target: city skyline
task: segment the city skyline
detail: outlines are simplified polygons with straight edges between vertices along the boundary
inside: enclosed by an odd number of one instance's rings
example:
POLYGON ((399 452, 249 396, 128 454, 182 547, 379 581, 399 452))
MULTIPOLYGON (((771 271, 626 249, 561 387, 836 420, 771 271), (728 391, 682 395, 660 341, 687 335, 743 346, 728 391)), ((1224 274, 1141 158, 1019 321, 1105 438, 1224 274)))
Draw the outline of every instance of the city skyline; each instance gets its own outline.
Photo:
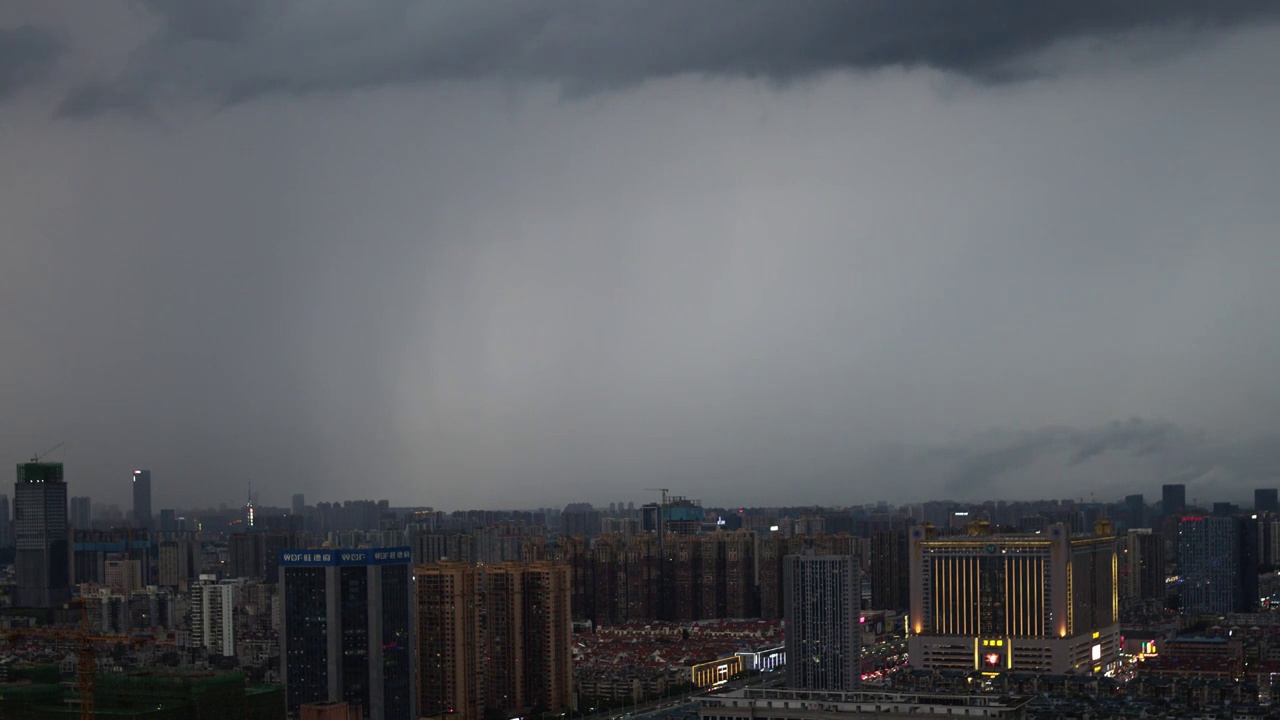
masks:
MULTIPOLYGON (((1169 492, 1183 500, 1173 512, 1196 510, 1208 512, 1217 504, 1226 503, 1240 512, 1249 510, 1275 512, 1271 499, 1280 489, 1276 487, 1251 487, 1227 492, 1211 491, 1207 497, 1189 496, 1186 485, 1165 483, 1155 488, 1130 487, 1117 489, 1122 495, 1100 497, 1091 491, 1088 496, 1069 497, 1062 493, 1013 498, 981 497, 966 499, 955 496, 940 495, 916 501, 893 500, 885 497, 845 498, 829 498, 819 502, 796 502, 780 493, 775 501, 733 503, 733 496, 716 496, 709 498, 689 498, 672 493, 671 498, 695 503, 700 508, 724 510, 774 508, 806 508, 841 509, 885 507, 898 510, 936 503, 953 504, 959 507, 978 507, 995 504, 1059 502, 1092 506, 1105 505, 1123 508, 1141 500, 1143 508, 1165 510, 1164 506, 1169 492), (1142 490, 1135 495, 1128 490, 1142 490)), ((440 512, 460 512, 482 510, 526 512, 547 509, 572 510, 587 506, 596 511, 629 509, 639 514, 645 505, 657 503, 661 498, 649 490, 639 496, 624 498, 586 498, 582 494, 561 498, 543 497, 540 505, 496 505, 488 507, 434 505, 425 501, 396 503, 384 498, 358 496, 319 498, 309 504, 302 493, 290 493, 285 501, 269 495, 267 502, 258 503, 258 493, 254 492, 255 509, 260 512, 281 511, 285 514, 300 514, 321 504, 336 505, 352 502, 387 502, 391 508, 428 508, 440 512)), ((69 517, 76 517, 76 501, 88 503, 83 511, 89 511, 96 523, 102 522, 99 512, 110 511, 118 514, 117 522, 138 527, 132 508, 99 497, 75 495, 69 498, 69 517)), ((243 499, 238 503, 197 503, 158 508, 160 513, 244 513, 246 506, 243 499)), ((69 484, 70 492, 76 492, 76 486, 69 484)))
POLYGON ((0 455, 18 462, 61 439, 70 492, 129 507, 124 477, 140 466, 155 472, 152 508, 241 502, 246 480, 270 503, 367 495, 443 507, 539 506, 541 498, 644 497, 643 487, 679 487, 688 497, 731 497, 744 504, 1041 496, 1114 497, 1185 481, 1189 497, 1239 500, 1280 478, 1280 400, 1272 380, 1280 363, 1278 211, 1269 191, 1280 181, 1280 101, 1270 69, 1280 64, 1280 5, 1252 2, 980 2, 963 14, 926 2, 696 4, 638 13, 610 3, 399 3, 349 10, 307 2, 264 13, 266 5, 13 0, 0 7, 0 77, 2 265, 13 272, 0 289, 0 334, 16 349, 0 359, 5 428, 0 455))

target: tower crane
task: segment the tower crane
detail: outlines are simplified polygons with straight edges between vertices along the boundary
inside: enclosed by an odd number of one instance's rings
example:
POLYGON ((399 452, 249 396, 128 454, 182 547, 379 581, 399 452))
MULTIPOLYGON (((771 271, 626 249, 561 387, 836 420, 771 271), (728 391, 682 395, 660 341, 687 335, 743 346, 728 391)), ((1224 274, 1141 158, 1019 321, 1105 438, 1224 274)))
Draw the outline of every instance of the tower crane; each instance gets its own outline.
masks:
POLYGON ((46 457, 65 445, 66 441, 62 441, 43 452, 34 454, 30 461, 34 463, 39 462, 46 457))
POLYGON ((95 688, 97 655, 94 643, 129 643, 135 645, 150 644, 156 642, 153 638, 94 635, 90 630, 87 603, 81 598, 72 603, 80 607, 80 623, 78 628, 16 628, 0 631, 9 640, 25 638, 62 641, 76 644, 77 666, 77 685, 80 702, 80 720, 95 720, 95 688))
POLYGON ((661 506, 664 507, 667 505, 667 494, 670 490, 666 488, 647 488, 646 491, 657 492, 661 493, 661 506))

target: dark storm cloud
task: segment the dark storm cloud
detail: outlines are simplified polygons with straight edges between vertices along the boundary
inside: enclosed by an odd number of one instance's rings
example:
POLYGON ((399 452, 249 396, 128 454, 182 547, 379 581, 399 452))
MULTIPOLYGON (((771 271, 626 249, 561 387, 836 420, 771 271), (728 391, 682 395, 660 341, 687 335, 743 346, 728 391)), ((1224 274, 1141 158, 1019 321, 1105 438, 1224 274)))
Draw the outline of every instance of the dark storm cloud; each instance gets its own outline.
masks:
POLYGON ((13 28, 0 28, 0 101, 42 77, 57 61, 66 48, 52 33, 30 25, 13 28))
MULTIPOLYGON (((991 433, 988 437, 971 439, 954 446, 915 451, 920 455, 941 458, 942 492, 949 497, 979 498, 984 493, 1008 493, 1019 484, 1027 483, 1042 487, 1043 477, 1069 478, 1071 471, 1085 465, 1119 456, 1143 460, 1155 482, 1181 482, 1204 486, 1216 482, 1221 487, 1211 488, 1221 492, 1224 487, 1242 488, 1261 483, 1274 483, 1280 476, 1280 438, 1260 438, 1242 443, 1212 441, 1203 432, 1164 421, 1135 418, 1090 428, 1051 427, 1015 433, 991 433)), ((1061 491, 1074 493, 1073 482, 1062 483, 1061 491)), ((1136 492, 1143 488, 1130 486, 1136 492)))
MULTIPOLYGON (((425 77, 552 78, 550 68, 594 67, 592 79, 638 78, 634 60, 556 65, 532 50, 456 52, 457 65, 425 75, 403 58, 426 34, 405 3, 159 6, 193 11, 151 39, 131 0, 112 16, 66 29, 72 51, 56 69, 130 67, 76 110, 185 107, 155 99, 251 97, 264 76, 283 90, 364 87, 376 76, 405 82, 368 92, 289 93, 205 115, 209 102, 158 114, 164 122, 50 122, 32 105, 0 107, 0 208, 7 234, 0 246, 0 336, 17 351, 1 354, 0 406, 10 408, 0 454, 18 460, 59 441, 77 494, 127 502, 126 471, 142 464, 156 472, 156 507, 242 503, 248 479, 266 503, 370 497, 438 507, 527 507, 576 501, 647 500, 657 485, 713 505, 1089 497, 1113 499, 1185 478, 1189 498, 1237 500, 1273 481, 1277 458, 1280 427, 1277 206, 1280 110, 1271 69, 1280 65, 1280 25, 1209 33, 1188 52, 1138 58, 1112 44, 1065 42, 1019 66, 1063 69, 1036 82, 994 85, 948 79, 931 70, 825 74, 803 83, 773 84, 684 75, 568 103, 552 82, 408 82, 425 77), (83 52, 107 22, 144 28, 105 51, 83 52), (355 7, 341 23, 324 12, 355 7)), ((487 15, 495 5, 414 3, 415 13, 465 7, 475 17, 429 44, 490 48, 558 5, 507 5, 501 22, 487 15)), ((1193 36, 1171 31, 1138 36, 1145 50, 1193 36)), ((37 15, 12 22, 49 26, 37 15)))
POLYGON ((1039 0, 984 0, 962 3, 951 0, 713 0, 649 3, 554 0, 527 3, 415 2, 396 0, 362 5, 248 0, 211 3, 192 0, 145 3, 161 19, 160 28, 120 77, 76 88, 58 109, 62 116, 85 117, 187 95, 231 105, 268 94, 335 91, 432 80, 489 77, 556 82, 570 92, 587 92, 684 74, 755 77, 784 81, 833 70, 928 66, 984 79, 1010 77, 1015 60, 1061 41, 1176 25, 1229 25, 1280 14, 1280 4, 1266 0, 1039 0))
POLYGON ((970 494, 986 489, 1047 459, 1066 470, 1109 453, 1124 454, 1139 458, 1153 456, 1176 459, 1181 471, 1198 478, 1219 463, 1228 463, 1245 475, 1254 477, 1266 462, 1280 459, 1280 452, 1269 452, 1251 462, 1240 463, 1242 452, 1238 449, 1224 450, 1220 447, 1203 445, 1203 434, 1182 428, 1172 423, 1135 418, 1122 422, 1114 422, 1094 428, 1050 427, 1019 433, 997 433, 949 451, 956 464, 945 484, 945 492, 970 494), (1194 447, 1197 454, 1186 456, 1180 454, 1194 447))

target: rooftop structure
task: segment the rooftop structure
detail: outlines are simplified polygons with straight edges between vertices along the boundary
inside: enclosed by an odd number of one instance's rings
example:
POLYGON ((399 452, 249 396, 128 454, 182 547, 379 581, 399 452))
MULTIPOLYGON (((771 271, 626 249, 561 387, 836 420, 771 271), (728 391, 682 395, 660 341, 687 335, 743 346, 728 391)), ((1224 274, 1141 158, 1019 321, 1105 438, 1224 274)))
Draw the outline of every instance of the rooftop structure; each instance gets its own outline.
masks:
POLYGON ((850 692, 761 689, 743 689, 702 698, 699 718, 715 718, 725 720, 746 720, 765 716, 779 720, 821 720, 855 716, 869 720, 880 718, 897 718, 910 715, 963 715, 968 717, 1016 720, 1026 717, 1026 707, 1031 698, 1027 696, 1009 696, 895 693, 858 691, 850 692))

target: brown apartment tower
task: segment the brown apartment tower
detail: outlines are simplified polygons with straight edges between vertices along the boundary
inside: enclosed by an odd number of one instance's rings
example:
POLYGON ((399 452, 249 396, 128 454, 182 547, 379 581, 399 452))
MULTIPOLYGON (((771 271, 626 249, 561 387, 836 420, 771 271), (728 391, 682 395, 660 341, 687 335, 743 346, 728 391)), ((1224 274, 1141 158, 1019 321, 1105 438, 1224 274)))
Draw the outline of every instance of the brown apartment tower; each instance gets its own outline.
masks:
POLYGON ((571 567, 566 564, 541 561, 529 563, 507 563, 488 567, 485 574, 486 590, 487 706, 512 712, 532 708, 559 710, 573 707, 572 674, 571 567))
POLYGON ((419 718, 435 718, 449 716, 451 720, 482 720, 484 681, 480 643, 478 569, 475 564, 464 562, 443 562, 418 567, 414 570, 418 653, 419 718))

